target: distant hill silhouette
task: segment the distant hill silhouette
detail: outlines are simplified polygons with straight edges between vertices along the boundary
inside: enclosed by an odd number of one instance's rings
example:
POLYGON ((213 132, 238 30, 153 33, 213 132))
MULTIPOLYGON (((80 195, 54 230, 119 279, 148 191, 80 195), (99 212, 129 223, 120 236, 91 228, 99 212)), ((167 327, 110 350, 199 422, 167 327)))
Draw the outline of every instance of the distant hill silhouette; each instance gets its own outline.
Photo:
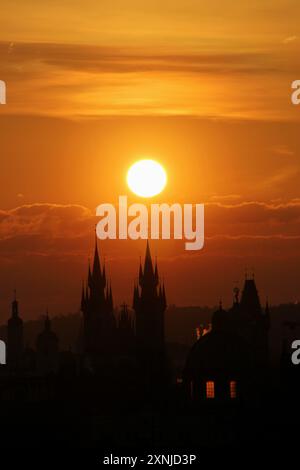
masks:
MULTIPOLYGON (((214 309, 207 307, 182 307, 170 306, 166 312, 166 331, 167 341, 187 345, 192 345, 196 338, 196 328, 201 324, 208 324, 214 309)), ((80 326, 81 318, 81 314, 77 313, 62 315, 56 316, 51 319, 53 331, 59 336, 60 344, 61 349, 67 350, 74 346, 76 342, 80 326)), ((25 346, 35 347, 35 341, 38 334, 42 331, 44 323, 45 317, 43 316, 35 320, 25 321, 26 327, 24 331, 25 339, 25 346)), ((6 325, 0 325, 0 337, 6 340, 6 325)))
MULTIPOLYGON (((202 324, 207 326, 210 323, 212 314, 217 308, 194 306, 178 307, 172 304, 167 310, 165 315, 166 331, 166 338, 167 342, 177 348, 180 344, 185 347, 189 347, 196 341, 196 328, 202 324)), ((300 336, 300 304, 289 303, 271 307, 271 318, 272 318, 270 335, 271 357, 277 361, 281 348, 282 342, 282 338, 287 335, 289 331, 293 331, 293 336, 300 336)), ((58 336, 60 341, 60 349, 65 350, 74 349, 77 340, 81 319, 81 314, 75 312, 74 314, 62 315, 56 316, 52 318, 52 328, 58 336)), ((25 346, 35 347, 36 336, 42 331, 45 317, 41 316, 39 319, 26 321, 25 336, 25 346)), ((6 340, 6 324, 0 327, 0 338, 6 340)))

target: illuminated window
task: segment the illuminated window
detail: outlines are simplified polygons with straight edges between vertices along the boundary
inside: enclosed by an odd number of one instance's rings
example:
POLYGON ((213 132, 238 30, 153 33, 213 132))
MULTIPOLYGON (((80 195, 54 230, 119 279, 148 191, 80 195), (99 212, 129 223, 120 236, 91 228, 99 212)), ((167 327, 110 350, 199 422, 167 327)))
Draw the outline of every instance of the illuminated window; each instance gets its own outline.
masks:
POLYGON ((236 381, 230 381, 230 397, 231 399, 235 399, 237 396, 237 386, 236 381))
POLYGON ((213 381, 209 381, 207 382, 206 383, 206 398, 214 398, 215 396, 214 382, 213 381))

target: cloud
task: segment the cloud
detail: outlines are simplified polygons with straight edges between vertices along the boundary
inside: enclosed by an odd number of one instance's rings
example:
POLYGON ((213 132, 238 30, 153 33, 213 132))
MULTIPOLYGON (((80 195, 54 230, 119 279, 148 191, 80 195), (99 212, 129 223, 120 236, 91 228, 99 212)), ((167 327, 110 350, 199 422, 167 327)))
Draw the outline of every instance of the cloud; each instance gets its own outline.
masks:
POLYGON ((0 55, 2 59, 2 67, 13 75, 25 74, 29 63, 44 64, 57 69, 94 73, 116 73, 121 74, 125 73, 162 72, 189 73, 204 73, 243 74, 274 71, 273 66, 267 65, 268 58, 265 54, 259 53, 238 52, 234 53, 224 52, 225 53, 177 54, 151 53, 135 48, 125 49, 114 47, 105 47, 89 45, 71 44, 40 43, 7 43, 3 42, 0 45, 0 55))
POLYGON ((219 195, 216 194, 209 197, 210 201, 217 201, 215 202, 225 201, 230 202, 228 201, 233 201, 241 199, 241 195, 237 194, 233 194, 219 195))
POLYGON ((292 150, 286 145, 279 145, 273 148, 272 147, 272 151, 276 154, 288 157, 291 157, 295 155, 295 152, 292 150))
POLYGON ((10 210, 0 212, 0 249, 3 255, 6 251, 12 254, 14 251, 18 253, 25 252, 49 254, 54 252, 55 250, 68 252, 73 250, 75 245, 74 241, 81 240, 90 233, 95 225, 95 219, 92 215, 91 211, 83 206, 77 205, 66 205, 42 203, 34 203, 20 206, 10 210))
MULTIPOLYGON (((66 205, 43 203, 21 205, 8 211, 0 210, 0 254, 5 257, 33 254, 40 256, 70 256, 79 255, 86 256, 97 219, 91 210, 81 205, 66 205)), ((273 244, 279 244, 288 240, 292 243, 298 240, 300 229, 300 200, 296 199, 285 203, 243 202, 236 204, 209 202, 205 207, 205 232, 206 242, 213 246, 220 238, 236 242, 247 241, 247 244, 261 242, 273 244)), ((107 241, 110 254, 117 257, 125 255, 120 246, 121 242, 107 241)), ((171 252, 177 245, 169 242, 171 252)), ((183 242, 180 240, 180 245, 183 251, 183 242)))
POLYGON ((124 47, 77 44, 28 42, 0 42, 0 74, 9 85, 9 107, 6 107, 6 113, 30 113, 81 118, 90 116, 109 115, 162 115, 223 116, 233 118, 286 119, 286 112, 290 113, 290 107, 286 108, 284 113, 281 108, 286 106, 285 100, 279 110, 277 92, 278 86, 270 86, 270 80, 286 80, 286 74, 290 72, 291 64, 287 63, 282 68, 278 51, 245 50, 240 48, 215 50, 203 47, 196 52, 171 53, 160 48, 124 47), (267 85, 269 91, 267 95, 263 91, 267 85))
POLYGON ((291 35, 293 36, 289 36, 283 39, 283 44, 288 44, 292 42, 295 42, 296 41, 298 37, 295 35, 291 35))
POLYGON ((298 162, 295 163, 290 165, 273 172, 273 173, 269 174, 265 179, 260 182, 259 181, 259 186, 264 187, 286 184, 287 183, 293 179, 298 178, 299 174, 299 166, 298 162))
POLYGON ((207 204, 205 214, 206 230, 209 235, 233 235, 238 236, 247 234, 249 236, 297 235, 300 233, 300 203, 297 199, 284 203, 275 203, 257 202, 253 201, 236 204, 211 203, 207 204))
MULTIPOLYGON (((237 204, 211 203, 206 204, 206 232, 204 249, 197 252, 185 252, 183 240, 160 240, 151 242, 152 253, 158 255, 160 275, 165 277, 168 288, 168 297, 172 302, 189 303, 193 299, 198 304, 215 301, 217 293, 223 291, 225 278, 229 289, 234 280, 243 275, 245 266, 253 266, 256 273, 262 273, 272 280, 272 299, 292 298, 298 288, 296 273, 292 284, 288 280, 291 272, 298 273, 300 256, 300 200, 296 199, 285 203, 243 202, 237 204), (287 273, 278 291, 275 271, 280 279, 283 272, 287 273), (178 285, 178 279, 184 280, 178 285)), ((53 311, 74 311, 78 309, 82 279, 86 276, 88 255, 92 255, 94 247, 94 230, 96 219, 90 208, 74 204, 65 205, 61 204, 37 203, 22 205, 10 210, 0 210, 0 255, 1 265, 0 280, 4 294, 9 301, 13 287, 17 285, 22 301, 22 313, 26 307, 28 317, 40 313, 41 306, 50 305, 53 311)), ((112 277, 115 302, 131 301, 133 283, 138 271, 138 257, 144 255, 145 241, 109 240, 99 243, 102 260, 106 256, 108 274, 112 277)))

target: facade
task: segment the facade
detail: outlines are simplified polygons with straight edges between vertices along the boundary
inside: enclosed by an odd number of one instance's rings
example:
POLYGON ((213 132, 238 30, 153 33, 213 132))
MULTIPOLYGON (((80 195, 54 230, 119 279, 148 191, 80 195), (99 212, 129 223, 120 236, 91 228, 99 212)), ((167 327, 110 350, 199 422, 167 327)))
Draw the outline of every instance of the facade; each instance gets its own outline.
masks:
POLYGON ((191 350, 187 360, 183 376, 184 385, 189 396, 194 400, 217 399, 221 401, 240 398, 247 399, 251 394, 253 400, 253 391, 261 390, 268 363, 268 335, 270 323, 268 303, 265 310, 262 310, 254 279, 246 279, 240 302, 239 300, 239 291, 236 289, 232 308, 225 312, 220 302, 220 308, 213 314, 211 330, 199 338, 191 350))

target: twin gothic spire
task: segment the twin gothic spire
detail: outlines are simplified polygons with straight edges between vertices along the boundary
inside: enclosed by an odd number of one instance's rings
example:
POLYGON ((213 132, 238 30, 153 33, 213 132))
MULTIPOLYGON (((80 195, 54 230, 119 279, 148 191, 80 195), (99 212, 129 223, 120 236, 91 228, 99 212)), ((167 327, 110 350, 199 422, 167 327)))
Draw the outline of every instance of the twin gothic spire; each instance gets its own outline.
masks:
MULTIPOLYGON (((109 312, 113 312, 113 298, 111 284, 107 282, 105 264, 101 270, 101 265, 97 242, 97 236, 95 239, 95 249, 92 270, 89 262, 88 270, 87 283, 82 284, 81 307, 82 312, 85 312, 90 304, 94 302, 96 308, 105 305, 109 312)), ((166 296, 164 284, 160 284, 157 263, 153 266, 149 243, 147 239, 145 258, 143 269, 140 260, 138 285, 134 285, 133 308, 136 309, 140 303, 148 302, 153 303, 153 301, 160 304, 164 311, 166 307, 166 296)))

